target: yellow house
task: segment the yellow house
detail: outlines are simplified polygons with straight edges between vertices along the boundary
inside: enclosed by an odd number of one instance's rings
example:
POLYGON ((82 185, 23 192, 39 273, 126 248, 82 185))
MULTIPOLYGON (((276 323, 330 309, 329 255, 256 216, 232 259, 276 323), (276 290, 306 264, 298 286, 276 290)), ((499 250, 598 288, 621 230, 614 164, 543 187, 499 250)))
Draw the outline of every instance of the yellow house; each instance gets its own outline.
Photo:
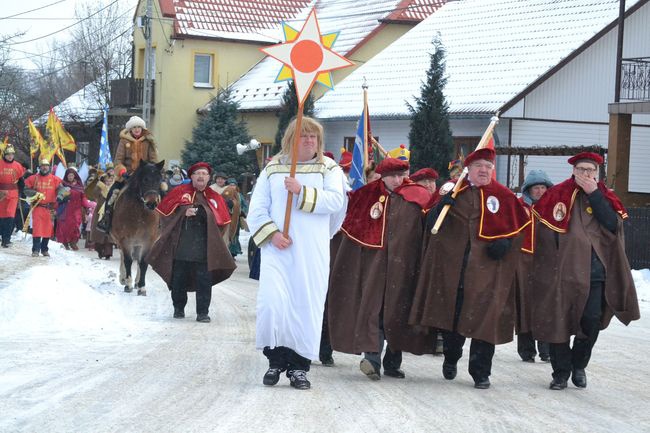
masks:
MULTIPOLYGON (((356 66, 334 71, 333 76, 334 86, 401 36, 444 4, 446 0, 378 0, 371 2, 360 2, 355 0, 315 1, 321 33, 340 32, 332 49, 354 62, 356 66)), ((279 62, 271 58, 265 58, 239 79, 231 85, 233 98, 239 103, 241 116, 247 122, 249 133, 263 145, 258 154, 258 161, 262 161, 270 155, 278 125, 278 115, 281 109, 282 99, 287 83, 283 82, 276 83, 275 79, 281 67, 279 62)), ((292 20, 287 23, 299 31, 310 9, 301 13, 296 20, 292 20)), ((312 89, 312 94, 317 100, 329 89, 319 84, 312 89)), ((349 102, 356 103, 361 111, 363 100, 349 102)))
MULTIPOLYGON (((296 16, 310 4, 310 0, 267 0, 239 1, 235 7, 231 0, 152 0, 151 40, 154 53, 154 80, 151 118, 148 127, 156 137, 160 158, 167 161, 180 160, 180 152, 188 140, 197 121, 197 111, 216 96, 218 90, 231 84, 263 58, 260 47, 280 42, 281 38, 279 22, 296 16)), ((142 91, 146 40, 144 36, 143 18, 146 14, 147 0, 139 0, 134 17, 133 48, 133 78, 112 82, 111 117, 121 123, 131 115, 142 116, 142 91)))

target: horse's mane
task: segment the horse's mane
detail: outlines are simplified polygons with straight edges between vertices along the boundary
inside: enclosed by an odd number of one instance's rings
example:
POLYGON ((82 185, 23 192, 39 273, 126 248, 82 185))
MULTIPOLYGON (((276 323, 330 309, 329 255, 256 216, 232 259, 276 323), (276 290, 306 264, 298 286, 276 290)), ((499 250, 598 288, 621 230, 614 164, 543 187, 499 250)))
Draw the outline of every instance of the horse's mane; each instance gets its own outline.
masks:
MULTIPOLYGON (((124 194, 131 196, 137 196, 142 193, 141 189, 144 175, 150 166, 154 171, 158 171, 157 164, 149 162, 142 161, 138 167, 135 171, 129 178, 127 181, 125 190, 124 194)), ((162 174, 160 174, 160 178, 162 181, 162 174)))

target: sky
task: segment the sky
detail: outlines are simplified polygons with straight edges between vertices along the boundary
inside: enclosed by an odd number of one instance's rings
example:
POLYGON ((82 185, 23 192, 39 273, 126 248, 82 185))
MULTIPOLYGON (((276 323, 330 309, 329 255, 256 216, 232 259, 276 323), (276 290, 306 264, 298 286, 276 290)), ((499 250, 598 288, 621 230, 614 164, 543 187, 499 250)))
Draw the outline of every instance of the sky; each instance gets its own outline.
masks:
MULTIPOLYGON (((39 54, 45 53, 50 50, 49 45, 55 40, 62 42, 69 40, 70 31, 74 29, 74 26, 69 29, 64 29, 78 21, 75 17, 75 6, 90 1, 99 8, 112 2, 113 0, 94 1, 90 0, 3 0, 0 12, 0 35, 6 35, 21 32, 26 32, 22 36, 12 41, 10 56, 12 60, 24 68, 30 69, 34 68, 33 60, 39 54)), ((117 0, 122 8, 130 8, 136 5, 138 0, 117 0)))

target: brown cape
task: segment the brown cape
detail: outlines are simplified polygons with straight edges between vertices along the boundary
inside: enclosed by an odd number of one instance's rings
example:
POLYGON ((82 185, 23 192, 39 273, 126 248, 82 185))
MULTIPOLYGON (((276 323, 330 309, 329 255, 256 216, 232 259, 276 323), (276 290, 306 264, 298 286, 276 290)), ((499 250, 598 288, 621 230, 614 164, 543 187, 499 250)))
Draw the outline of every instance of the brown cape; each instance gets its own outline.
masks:
POLYGON ((408 201, 398 194, 392 194, 386 201, 386 241, 381 249, 374 249, 364 247, 343 233, 331 269, 328 299, 330 340, 334 350, 348 353, 377 352, 379 343, 379 326, 382 307, 385 338, 393 351, 401 350, 417 354, 432 353, 431 337, 423 334, 407 324, 419 262, 423 225, 422 209, 416 204, 408 201))
MULTIPOLYGON (((193 204, 179 206, 168 216, 161 216, 162 232, 160 237, 153 246, 147 257, 147 261, 171 289, 173 261, 180 237, 181 227, 185 217, 185 212, 188 207, 195 205, 203 206, 208 217, 212 212, 202 193, 197 193, 193 204)), ((211 275, 211 284, 214 285, 229 278, 235 269, 236 265, 222 237, 222 233, 216 223, 214 218, 207 218, 207 268, 211 275)), ((187 291, 195 291, 194 281, 187 281, 187 291)))
POLYGON ((541 222, 537 222, 536 242, 534 258, 534 304, 532 320, 532 331, 536 339, 553 343, 563 343, 570 340, 571 335, 581 335, 580 322, 590 289, 591 252, 592 247, 606 269, 606 278, 604 292, 604 305, 601 329, 605 329, 614 315, 626 325, 640 317, 635 287, 624 248, 624 234, 622 217, 619 221, 616 234, 612 233, 603 227, 594 217, 586 195, 581 190, 576 196, 572 207, 567 233, 558 233, 541 222))
MULTIPOLYGON (((451 208, 438 234, 426 234, 429 238, 423 259, 409 323, 453 331, 456 297, 460 280, 464 254, 468 243, 470 248, 464 275, 464 299, 456 331, 462 335, 496 344, 506 343, 512 340, 515 314, 515 302, 514 281, 516 265, 520 254, 521 236, 515 237, 511 247, 503 259, 497 261, 489 258, 486 251, 490 242, 478 238, 483 202, 480 188, 467 187, 457 196, 455 205, 451 208)), ((499 212, 510 215, 521 211, 510 207, 520 206, 513 193, 511 197, 506 199, 504 194, 501 201, 499 212)), ((512 227, 509 232, 517 233, 521 227, 512 227)))

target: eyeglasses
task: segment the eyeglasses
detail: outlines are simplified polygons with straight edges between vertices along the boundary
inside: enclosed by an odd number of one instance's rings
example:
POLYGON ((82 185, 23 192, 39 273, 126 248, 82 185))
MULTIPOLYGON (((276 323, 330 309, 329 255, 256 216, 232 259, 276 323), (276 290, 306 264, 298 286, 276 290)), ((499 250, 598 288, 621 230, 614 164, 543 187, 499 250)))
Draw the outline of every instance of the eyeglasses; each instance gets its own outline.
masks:
POLYGON ((592 174, 596 173, 598 169, 597 168, 585 167, 574 167, 576 171, 577 171, 582 174, 592 174))

